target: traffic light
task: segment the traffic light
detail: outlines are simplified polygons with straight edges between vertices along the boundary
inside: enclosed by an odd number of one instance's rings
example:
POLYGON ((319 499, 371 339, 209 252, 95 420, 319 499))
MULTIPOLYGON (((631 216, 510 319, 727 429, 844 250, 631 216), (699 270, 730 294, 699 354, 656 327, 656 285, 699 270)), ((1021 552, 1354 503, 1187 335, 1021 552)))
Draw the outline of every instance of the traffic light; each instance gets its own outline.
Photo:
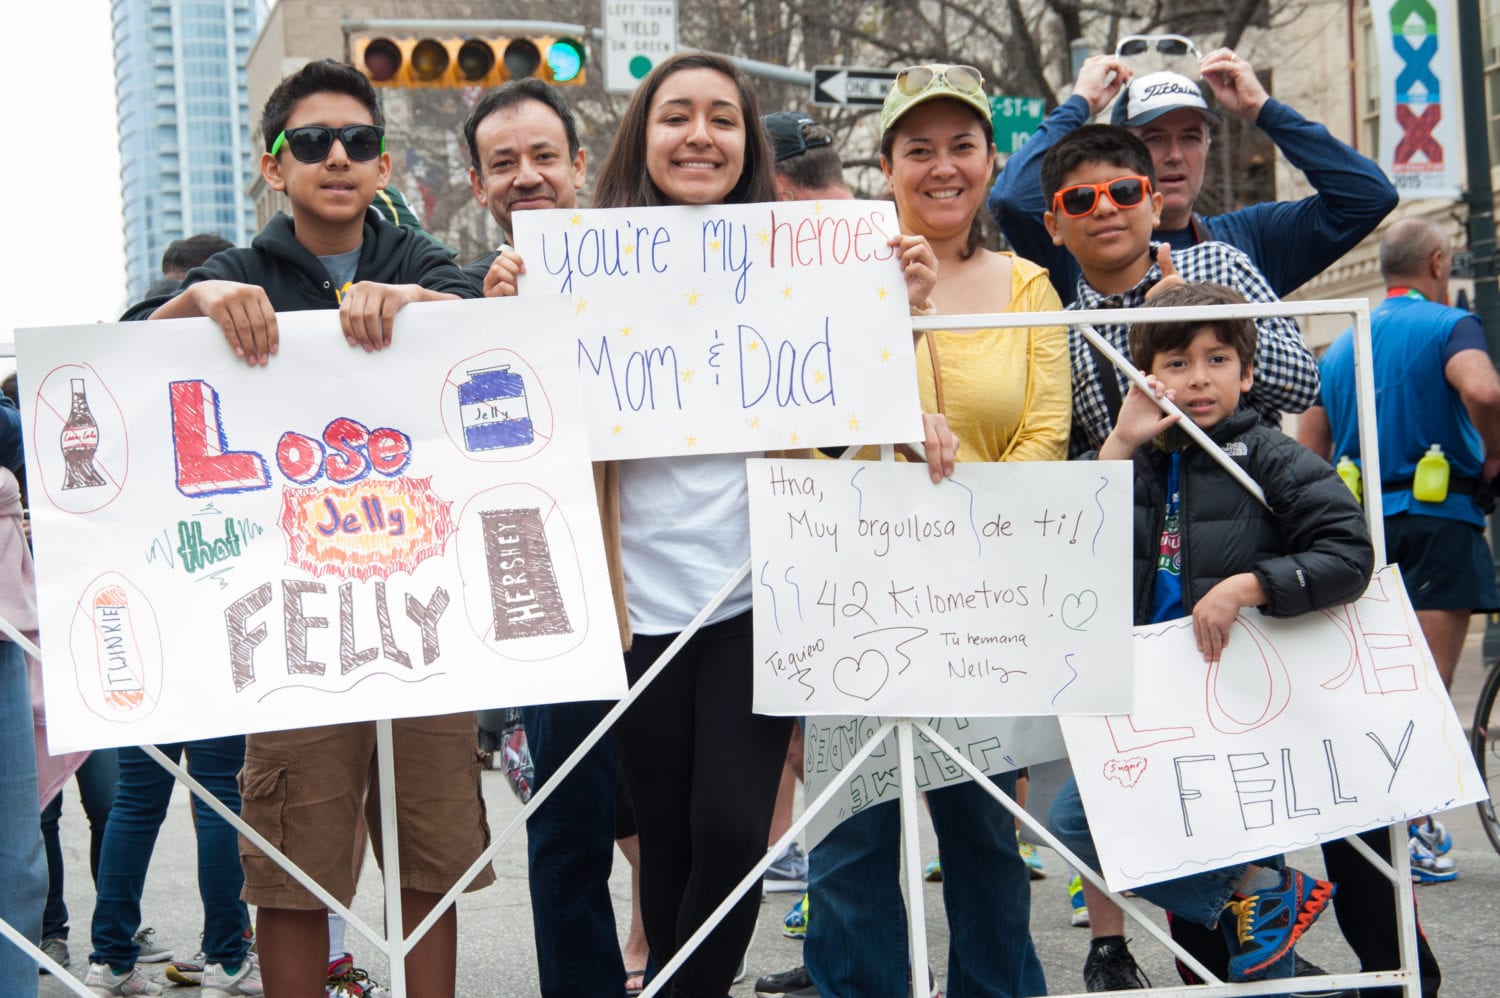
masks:
POLYGON ((353 41, 353 64, 378 87, 429 88, 490 87, 512 79, 534 76, 558 86, 579 86, 586 82, 585 69, 587 54, 583 41, 570 37, 538 36, 517 38, 460 36, 446 38, 377 36, 353 41))

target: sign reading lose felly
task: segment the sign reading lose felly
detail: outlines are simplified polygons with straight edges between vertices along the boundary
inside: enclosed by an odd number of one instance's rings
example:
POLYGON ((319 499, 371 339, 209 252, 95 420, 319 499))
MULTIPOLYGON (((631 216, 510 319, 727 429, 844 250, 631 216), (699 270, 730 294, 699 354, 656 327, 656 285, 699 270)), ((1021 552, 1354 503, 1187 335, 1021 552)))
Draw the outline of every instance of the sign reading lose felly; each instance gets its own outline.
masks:
POLYGON ((763 451, 813 446, 920 440, 921 426, 906 285, 890 238, 900 231, 890 202, 844 201, 520 212, 514 218, 514 238, 526 268, 519 287, 521 295, 566 295, 571 307, 563 322, 538 334, 565 338, 575 359, 585 399, 592 453, 598 459, 763 451))
POLYGON ((855 713, 922 716, 1019 715, 1117 711, 1131 706, 1130 465, 1123 462, 960 463, 953 476, 934 486, 925 465, 889 462, 756 459, 747 462, 755 610, 755 709, 761 713, 806 715, 855 713))
POLYGON ((1196 649, 1189 618, 1136 629, 1137 707, 1129 714, 1060 719, 1107 882, 1118 890, 1289 851, 1478 800, 1488 795, 1395 566, 1378 571, 1365 594, 1353 603, 1284 620, 1242 610, 1219 659, 1208 663, 1196 649))
POLYGON ((347 346, 333 310, 279 314, 280 350, 266 367, 247 367, 209 319, 21 330, 16 341, 36 553, 49 738, 54 752, 521 704, 619 696, 624 680, 572 356, 560 343, 535 332, 561 322, 568 305, 556 298, 410 304, 397 316, 391 347, 369 355, 347 346))

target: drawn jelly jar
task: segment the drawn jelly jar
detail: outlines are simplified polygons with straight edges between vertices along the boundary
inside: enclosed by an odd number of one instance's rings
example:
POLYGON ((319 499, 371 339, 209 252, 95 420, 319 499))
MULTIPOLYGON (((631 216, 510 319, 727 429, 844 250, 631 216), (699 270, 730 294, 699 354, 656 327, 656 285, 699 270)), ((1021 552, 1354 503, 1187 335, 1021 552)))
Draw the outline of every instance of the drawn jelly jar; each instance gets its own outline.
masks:
POLYGON ((466 449, 470 451, 485 451, 529 445, 534 441, 533 427, 527 400, 524 379, 507 365, 468 371, 469 379, 458 386, 459 407, 466 449))

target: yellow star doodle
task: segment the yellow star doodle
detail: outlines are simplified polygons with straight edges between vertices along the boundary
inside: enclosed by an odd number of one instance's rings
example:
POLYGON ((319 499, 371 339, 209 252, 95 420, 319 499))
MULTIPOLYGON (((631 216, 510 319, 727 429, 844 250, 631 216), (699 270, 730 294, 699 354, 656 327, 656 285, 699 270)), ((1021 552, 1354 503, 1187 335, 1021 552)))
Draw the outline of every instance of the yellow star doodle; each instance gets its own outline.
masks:
POLYGON ((825 380, 826 376, 821 370, 814 372, 815 384, 821 384, 825 380))
POLYGON ((587 307, 587 302, 580 294, 575 301, 575 314, 581 314, 587 307))
POLYGON ((720 240, 713 240, 710 245, 711 250, 718 251, 722 242, 720 240))
POLYGON ((758 415, 744 421, 748 429, 758 429, 760 425, 760 420, 758 415))
POLYGON ((620 435, 623 429, 622 425, 618 424, 614 424, 611 429, 614 435, 620 435))
POLYGON ((885 287, 882 284, 877 291, 878 300, 883 301, 886 299, 888 293, 885 287))
POLYGON ((575 213, 570 219, 570 224, 574 226, 578 226, 581 222, 581 215, 575 213))
POLYGON ((782 290, 783 298, 788 300, 792 294, 792 289, 790 285, 786 285, 782 290))
POLYGON ((685 435, 684 440, 687 447, 695 447, 697 442, 697 437, 693 435, 685 435))
POLYGON ((690 381, 695 372, 693 369, 689 368, 682 371, 682 381, 686 382, 690 381))
POLYGON ((794 430, 790 435, 789 440, 792 445, 798 444, 799 440, 799 436, 794 430))
POLYGON ((856 414, 851 414, 848 420, 848 428, 851 430, 858 430, 860 427, 859 421, 856 414))
POLYGON ((888 362, 893 355, 891 351, 887 348, 882 348, 880 352, 880 359, 882 363, 888 362))
POLYGON ((765 245, 769 243, 770 237, 768 232, 762 229, 758 234, 759 241, 761 245, 765 245))
POLYGON ((627 325, 619 328, 620 333, 626 337, 630 336, 632 330, 632 326, 627 325))
POLYGON ((691 306, 696 306, 699 302, 700 296, 697 291, 694 289, 683 295, 687 302, 691 306))

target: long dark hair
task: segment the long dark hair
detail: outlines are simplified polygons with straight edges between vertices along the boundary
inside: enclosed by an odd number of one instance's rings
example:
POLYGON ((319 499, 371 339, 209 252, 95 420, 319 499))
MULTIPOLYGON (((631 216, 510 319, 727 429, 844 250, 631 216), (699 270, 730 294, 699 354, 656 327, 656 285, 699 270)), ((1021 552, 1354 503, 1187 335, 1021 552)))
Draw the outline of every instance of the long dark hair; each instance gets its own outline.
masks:
MULTIPOLYGON (((967 260, 980 248, 988 243, 987 209, 982 204, 973 216, 965 247, 959 254, 960 259, 967 260)), ((898 119, 881 136, 880 155, 887 164, 893 164, 893 155, 896 132, 902 122, 898 119)), ((991 126, 977 110, 961 101, 951 99, 950 103, 968 110, 980 125, 982 135, 989 136, 991 126)), ((989 144, 990 154, 994 154, 994 146, 991 140, 989 144)))
POLYGON ((675 72, 693 69, 711 69, 731 80, 738 91, 745 132, 745 149, 742 175, 724 200, 726 204, 776 201, 771 145, 760 123, 759 104, 752 88, 731 62, 717 55, 701 52, 678 53, 654 67, 637 88, 597 175, 593 204, 598 208, 664 205, 668 200, 649 175, 646 164, 646 141, 650 107, 663 81, 675 72))

